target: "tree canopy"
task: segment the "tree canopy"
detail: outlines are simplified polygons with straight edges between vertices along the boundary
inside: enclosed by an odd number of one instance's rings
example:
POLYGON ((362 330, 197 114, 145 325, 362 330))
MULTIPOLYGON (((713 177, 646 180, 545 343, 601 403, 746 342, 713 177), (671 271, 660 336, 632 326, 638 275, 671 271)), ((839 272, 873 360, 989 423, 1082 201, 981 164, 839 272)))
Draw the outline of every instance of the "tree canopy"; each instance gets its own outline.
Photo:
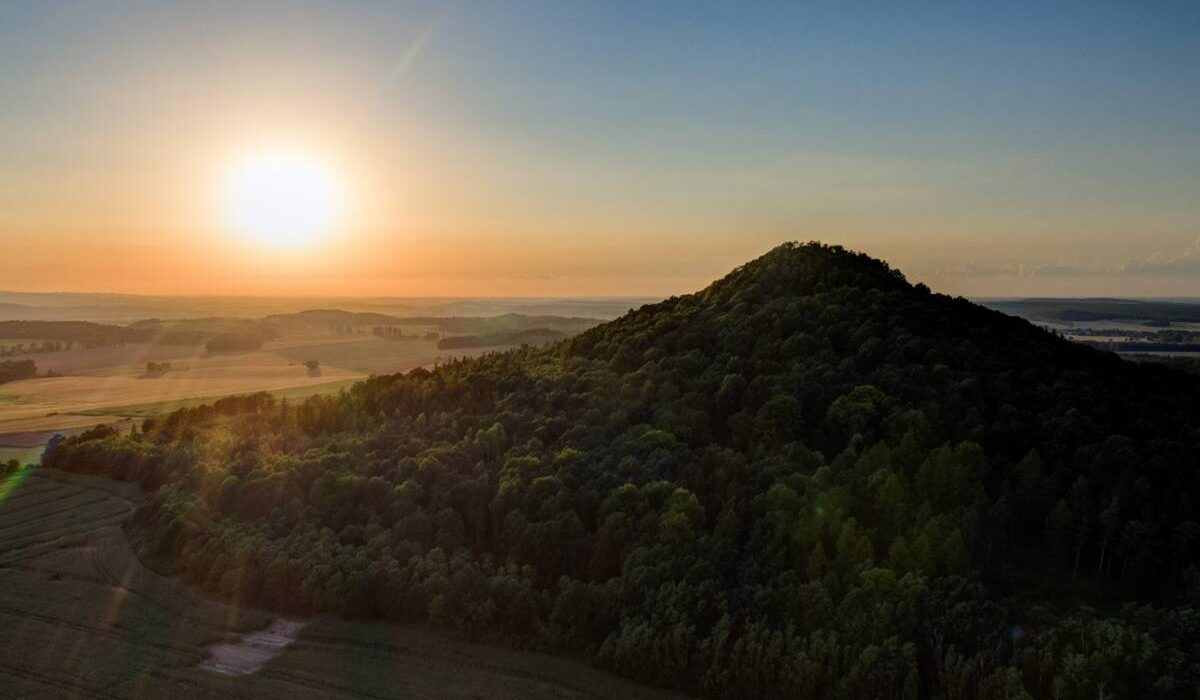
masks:
POLYGON ((292 404, 260 394, 177 411, 124 435, 104 427, 65 440, 45 460, 51 466, 139 481, 151 494, 131 523, 141 556, 223 597, 278 609, 425 623, 471 638, 577 653, 628 677, 711 697, 1192 698, 1200 678, 1200 520, 1194 501, 1200 490, 1200 378, 1072 344, 1027 322, 916 286, 882 262, 838 248, 813 243, 783 245, 695 294, 668 299, 566 340, 363 381, 345 392, 292 404))

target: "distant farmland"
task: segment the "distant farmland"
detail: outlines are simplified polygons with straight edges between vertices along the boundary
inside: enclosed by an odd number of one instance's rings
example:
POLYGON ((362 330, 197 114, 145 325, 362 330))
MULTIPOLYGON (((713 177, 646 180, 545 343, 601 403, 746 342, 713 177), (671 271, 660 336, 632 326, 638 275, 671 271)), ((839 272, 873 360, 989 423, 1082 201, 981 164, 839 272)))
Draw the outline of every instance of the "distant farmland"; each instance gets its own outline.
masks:
POLYGON ((0 394, 0 445, 21 446, 43 443, 53 432, 78 430, 119 418, 138 418, 210 401, 224 396, 264 391, 299 401, 318 393, 336 392, 369 375, 401 372, 463 356, 506 348, 504 329, 520 329, 536 323, 558 327, 554 337, 591 326, 596 320, 571 317, 505 315, 485 318, 451 317, 400 318, 378 314, 327 310, 275 316, 259 321, 214 318, 164 322, 150 321, 134 323, 129 332, 118 326, 72 323, 15 324, 12 333, 25 333, 28 326, 35 325, 41 334, 60 335, 75 343, 67 349, 12 356, 5 359, 35 361, 40 377, 7 383, 0 394), (271 338, 255 351, 208 352, 203 339, 233 327, 256 327, 271 338), (442 332, 490 332, 498 329, 500 336, 481 347, 440 349, 437 344, 442 332), (112 343, 86 347, 73 336, 86 331, 85 340, 108 339, 112 343), (162 340, 183 336, 198 338, 190 345, 168 344, 162 340), (144 336, 151 339, 145 342, 124 342, 144 336))

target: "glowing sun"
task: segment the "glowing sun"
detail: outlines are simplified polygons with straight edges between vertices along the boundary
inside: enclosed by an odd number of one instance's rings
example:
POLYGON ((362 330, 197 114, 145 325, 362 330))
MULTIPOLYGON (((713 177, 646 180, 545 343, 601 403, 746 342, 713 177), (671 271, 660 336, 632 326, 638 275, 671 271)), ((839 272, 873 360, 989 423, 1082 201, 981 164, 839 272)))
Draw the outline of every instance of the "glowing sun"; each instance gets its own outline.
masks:
POLYGON ((301 154, 286 152, 256 153, 235 162, 226 173, 223 191, 223 204, 226 221, 238 234, 255 243, 275 247, 295 247, 313 243, 336 225, 343 212, 343 193, 338 182, 320 163, 301 154))

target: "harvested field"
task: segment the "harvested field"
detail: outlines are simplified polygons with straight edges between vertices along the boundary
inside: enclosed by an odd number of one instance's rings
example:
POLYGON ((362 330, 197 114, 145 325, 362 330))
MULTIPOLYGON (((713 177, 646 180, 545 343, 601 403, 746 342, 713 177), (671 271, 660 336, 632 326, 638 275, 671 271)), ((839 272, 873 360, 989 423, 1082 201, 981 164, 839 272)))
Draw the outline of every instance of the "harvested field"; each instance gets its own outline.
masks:
POLYGON ((679 697, 642 687, 566 659, 449 641, 425 631, 325 618, 307 620, 301 630, 263 611, 235 607, 204 598, 179 582, 145 569, 133 553, 121 527, 142 496, 134 485, 36 468, 0 484, 0 685, 6 698, 90 698, 105 700, 169 697, 210 699, 239 698, 303 700, 310 698, 657 698, 679 697), (244 675, 217 674, 205 668, 215 649, 227 649, 248 641, 257 652, 274 645, 279 653, 244 675), (281 643, 298 632, 294 643, 281 643))

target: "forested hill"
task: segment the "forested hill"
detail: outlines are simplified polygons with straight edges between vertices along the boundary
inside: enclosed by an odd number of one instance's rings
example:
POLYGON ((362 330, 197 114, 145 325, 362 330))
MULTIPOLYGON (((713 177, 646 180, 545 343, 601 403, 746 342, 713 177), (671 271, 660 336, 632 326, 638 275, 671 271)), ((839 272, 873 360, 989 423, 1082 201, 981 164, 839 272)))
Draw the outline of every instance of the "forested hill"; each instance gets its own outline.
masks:
POLYGON ((176 412, 129 436, 101 429, 63 442, 46 464, 137 480, 154 493, 135 517, 132 534, 144 558, 230 599, 297 612, 321 611, 430 624, 470 638, 587 654, 599 664, 634 678, 712 697, 1193 698, 1200 679, 1200 527, 1194 501, 1200 490, 1200 380, 1072 344, 1026 322, 912 285, 882 263, 832 246, 791 244, 779 247, 698 293, 647 306, 568 340, 365 381, 342 395, 287 405, 259 395, 176 412))

